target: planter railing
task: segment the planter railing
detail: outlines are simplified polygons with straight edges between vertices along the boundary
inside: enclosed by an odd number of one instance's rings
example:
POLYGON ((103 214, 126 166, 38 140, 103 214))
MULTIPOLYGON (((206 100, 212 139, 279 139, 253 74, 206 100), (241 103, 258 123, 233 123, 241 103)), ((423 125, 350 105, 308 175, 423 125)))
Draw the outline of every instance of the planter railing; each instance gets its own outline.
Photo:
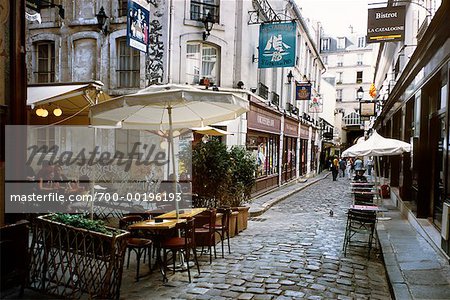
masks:
POLYGON ((37 218, 34 223, 31 250, 31 256, 30 287, 45 293, 73 299, 84 298, 119 299, 124 259, 126 248, 126 238, 128 232, 111 228, 117 234, 111 235, 91 231, 71 226, 50 220, 48 215, 37 218))

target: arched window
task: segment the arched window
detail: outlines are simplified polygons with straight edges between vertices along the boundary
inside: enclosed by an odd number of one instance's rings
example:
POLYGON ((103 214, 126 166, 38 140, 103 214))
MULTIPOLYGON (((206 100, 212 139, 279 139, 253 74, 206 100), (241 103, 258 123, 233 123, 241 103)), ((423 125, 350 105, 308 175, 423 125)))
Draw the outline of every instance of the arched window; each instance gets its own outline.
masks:
POLYGON ((361 125, 361 121, 359 113, 353 112, 347 115, 343 118, 344 124, 347 126, 353 126, 357 125, 357 126, 361 125))
POLYGON ((209 44, 198 42, 190 42, 187 44, 186 59, 186 79, 189 84, 199 84, 202 79, 208 79, 211 85, 219 85, 219 73, 220 51, 218 47, 209 44))
POLYGON ((118 38, 117 41, 117 69, 116 67, 117 74, 117 86, 120 88, 139 88, 140 84, 140 52, 131 47, 127 46, 126 38, 118 38))
POLYGON ((55 43, 52 41, 41 41, 34 43, 34 60, 33 67, 34 79, 36 83, 47 83, 55 81, 55 43))

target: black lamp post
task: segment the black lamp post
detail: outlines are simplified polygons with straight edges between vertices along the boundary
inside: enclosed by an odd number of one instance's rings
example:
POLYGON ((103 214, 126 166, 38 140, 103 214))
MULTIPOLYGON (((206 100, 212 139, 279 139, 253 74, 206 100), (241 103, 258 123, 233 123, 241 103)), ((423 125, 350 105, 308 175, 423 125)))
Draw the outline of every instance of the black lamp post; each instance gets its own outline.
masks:
POLYGON ((207 15, 203 20, 203 22, 206 32, 203 32, 203 39, 205 42, 207 38, 210 34, 210 30, 211 32, 214 23, 214 19, 209 11, 207 15))
POLYGON ((106 23, 108 18, 109 18, 106 14, 104 10, 104 7, 102 6, 98 14, 96 14, 96 16, 98 23, 98 28, 106 35, 108 32, 107 24, 106 23))
POLYGON ((357 91, 357 100, 360 101, 362 100, 364 95, 364 91, 362 87, 361 88, 361 85, 357 91))
POLYGON ((294 76, 292 73, 292 71, 291 69, 287 75, 288 84, 291 84, 292 80, 294 76))

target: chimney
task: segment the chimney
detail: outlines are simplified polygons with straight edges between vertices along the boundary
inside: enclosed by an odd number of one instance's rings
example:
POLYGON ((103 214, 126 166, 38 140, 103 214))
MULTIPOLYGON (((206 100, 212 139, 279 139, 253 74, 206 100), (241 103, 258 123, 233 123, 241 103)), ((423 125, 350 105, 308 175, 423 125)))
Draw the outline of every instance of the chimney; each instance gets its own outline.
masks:
POLYGON ((350 25, 349 24, 350 34, 353 34, 353 27, 354 26, 350 25))

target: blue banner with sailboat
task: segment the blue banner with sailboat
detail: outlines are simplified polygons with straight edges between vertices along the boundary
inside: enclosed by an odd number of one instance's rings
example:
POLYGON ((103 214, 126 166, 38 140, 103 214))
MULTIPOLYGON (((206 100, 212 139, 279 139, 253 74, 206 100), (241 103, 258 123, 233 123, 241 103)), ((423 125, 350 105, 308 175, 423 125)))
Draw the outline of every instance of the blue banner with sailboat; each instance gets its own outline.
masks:
POLYGON ((295 65, 296 43, 296 22, 286 22, 284 23, 271 23, 261 24, 260 28, 259 43, 259 47, 258 68, 264 68, 291 67, 295 65))

